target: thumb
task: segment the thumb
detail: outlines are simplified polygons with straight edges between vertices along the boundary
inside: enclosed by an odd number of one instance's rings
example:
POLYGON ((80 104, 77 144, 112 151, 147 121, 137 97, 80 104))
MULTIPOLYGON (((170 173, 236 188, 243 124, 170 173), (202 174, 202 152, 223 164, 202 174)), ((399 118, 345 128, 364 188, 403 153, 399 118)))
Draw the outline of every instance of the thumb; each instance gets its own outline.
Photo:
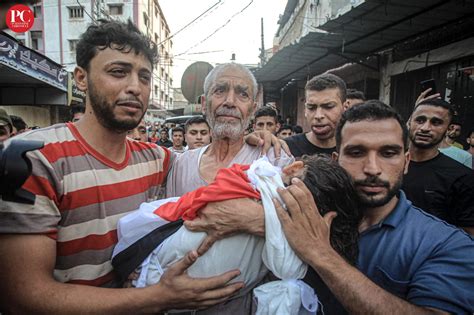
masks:
POLYGON ((182 274, 196 261, 198 257, 198 253, 194 250, 193 251, 189 251, 184 257, 172 265, 168 270, 169 273, 176 276, 182 274))
POLYGON ((331 226, 332 222, 337 215, 338 214, 334 211, 329 211, 331 212, 326 213, 323 218, 326 223, 329 229, 331 226))

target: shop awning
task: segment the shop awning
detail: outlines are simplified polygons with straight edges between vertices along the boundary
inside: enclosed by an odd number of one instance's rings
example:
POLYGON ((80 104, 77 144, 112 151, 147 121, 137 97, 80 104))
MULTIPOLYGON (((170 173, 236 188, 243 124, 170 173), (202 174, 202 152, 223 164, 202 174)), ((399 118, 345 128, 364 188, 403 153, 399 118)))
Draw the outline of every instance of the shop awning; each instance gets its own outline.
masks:
MULTIPOLYGON (((303 37, 296 43, 285 47, 279 51, 261 68, 255 72, 258 81, 263 83, 267 92, 276 91, 292 79, 301 80, 337 67, 349 62, 365 64, 368 57, 399 44, 415 40, 419 37, 438 29, 468 20, 472 23, 474 16, 474 1, 459 0, 445 1, 419 0, 368 0, 353 8, 346 13, 320 26, 321 32, 312 32, 303 37)), ((366 66, 377 70, 377 64, 370 63, 366 66)))

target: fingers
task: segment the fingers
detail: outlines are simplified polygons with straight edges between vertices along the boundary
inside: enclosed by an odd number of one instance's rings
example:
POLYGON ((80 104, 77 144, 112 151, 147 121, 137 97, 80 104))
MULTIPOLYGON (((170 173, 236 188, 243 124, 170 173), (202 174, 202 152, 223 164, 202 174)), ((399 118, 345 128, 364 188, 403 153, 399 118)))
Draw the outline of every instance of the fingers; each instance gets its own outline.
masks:
POLYGON ((286 142, 286 141, 280 139, 281 148, 284 150, 287 155, 292 156, 292 154, 288 145, 286 142))
POLYGON ((277 214, 281 223, 283 227, 284 228, 290 224, 291 224, 292 221, 290 216, 289 215, 284 209, 281 204, 276 198, 272 198, 277 214))
POLYGON ((218 240, 218 238, 212 235, 208 235, 201 244, 197 250, 199 255, 201 256, 208 251, 211 246, 218 240))
POLYGON ((248 135, 244 138, 246 143, 252 146, 261 146, 262 144, 261 139, 257 134, 256 136, 255 132, 248 135))
POLYGON ((329 211, 331 212, 326 213, 323 218, 326 223, 328 227, 329 228, 330 228, 334 219, 337 215, 337 213, 333 211, 329 211))
POLYGON ((184 221, 184 226, 189 230, 195 232, 204 232, 206 231, 204 227, 205 225, 202 219, 198 217, 193 220, 188 220, 184 221))
POLYGON ((244 282, 237 282, 235 283, 226 285, 224 287, 212 290, 207 290, 203 292, 199 299, 200 301, 193 308, 201 309, 206 308, 210 306, 224 302, 232 296, 237 294, 239 290, 241 290, 244 286, 244 282))
POLYGON ((195 251, 190 251, 181 259, 172 265, 170 267, 167 272, 173 276, 181 275, 182 274, 197 260, 198 256, 197 252, 195 251))
MULTIPOLYGON (((274 145, 273 135, 270 132, 266 131, 262 131, 262 132, 264 143, 261 151, 262 155, 266 155, 271 146, 274 145)), ((280 148, 279 146, 277 150, 277 148, 275 145, 274 150, 276 159, 278 156, 279 158, 280 148), (277 153, 278 150, 278 155, 277 153)))

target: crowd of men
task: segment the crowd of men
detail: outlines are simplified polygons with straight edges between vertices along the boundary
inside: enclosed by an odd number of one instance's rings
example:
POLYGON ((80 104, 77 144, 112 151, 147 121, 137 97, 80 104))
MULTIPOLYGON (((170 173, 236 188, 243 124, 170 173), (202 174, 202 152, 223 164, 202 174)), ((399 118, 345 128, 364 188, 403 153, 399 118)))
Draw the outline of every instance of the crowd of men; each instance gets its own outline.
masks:
MULTIPOLYGON (((77 86, 87 94, 84 113, 78 120, 16 135, 15 139, 44 141, 45 147, 26 154, 32 163, 32 174, 22 187, 36 196, 34 205, 0 200, 0 289, 0 311, 7 313, 158 313, 173 309, 191 309, 200 314, 251 314, 255 309, 251 288, 240 282, 231 282, 240 273, 236 269, 210 278, 192 278, 185 271, 218 240, 239 233, 265 236, 263 208, 260 202, 247 198, 209 203, 195 220, 184 222, 188 230, 208 233, 205 242, 166 270, 159 284, 141 289, 123 288, 115 276, 110 256, 117 241, 117 220, 139 207, 141 203, 164 197, 180 196, 212 182, 218 171, 235 163, 249 164, 265 153, 271 162, 285 169, 296 158, 306 155, 324 154, 335 160, 349 176, 357 192, 356 201, 363 215, 358 223, 358 257, 355 265, 351 264, 334 249, 330 240, 333 220, 339 220, 333 211, 322 215, 309 187, 296 177, 279 193, 285 205, 274 201, 286 238, 293 249, 310 268, 303 280, 313 288, 319 299, 321 314, 365 313, 448 314, 472 314, 474 310, 474 175, 472 169, 440 150, 440 145, 454 145, 457 133, 452 106, 437 95, 421 94, 407 123, 392 107, 377 100, 366 100, 358 91, 349 91, 341 78, 331 74, 316 75, 305 85, 305 114, 309 132, 293 134, 295 129, 280 120, 275 110, 268 107, 257 108, 257 81, 245 66, 235 63, 219 65, 210 72, 204 83, 204 117, 191 118, 183 127, 159 130, 159 136, 150 134, 143 119, 148 103, 152 70, 157 58, 157 47, 131 23, 103 21, 88 28, 77 44, 77 65, 74 74, 77 86), (256 131, 246 137, 250 125, 256 131), (238 291, 247 293, 233 298, 238 291)), ((0 112, 1 129, 13 132, 13 125, 6 113, 0 112)), ((471 133, 469 140, 472 149, 474 137, 471 133)))

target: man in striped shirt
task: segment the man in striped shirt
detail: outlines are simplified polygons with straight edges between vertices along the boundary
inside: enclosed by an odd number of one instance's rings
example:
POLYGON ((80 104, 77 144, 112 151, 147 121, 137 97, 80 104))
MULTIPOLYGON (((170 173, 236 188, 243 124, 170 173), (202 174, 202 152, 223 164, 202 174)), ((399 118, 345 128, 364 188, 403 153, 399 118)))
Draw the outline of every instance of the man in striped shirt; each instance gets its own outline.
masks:
POLYGON ((197 258, 197 252, 191 252, 168 271, 158 285, 142 289, 112 289, 117 286, 110 261, 111 253, 117 240, 116 222, 125 214, 137 208, 143 202, 158 199, 172 160, 168 150, 151 143, 143 143, 126 139, 127 131, 136 127, 145 113, 148 102, 153 65, 157 58, 156 45, 151 42, 131 23, 101 21, 98 25, 89 26, 77 46, 77 66, 74 72, 76 83, 81 90, 86 91, 86 114, 76 123, 61 124, 23 134, 17 137, 26 140, 40 140, 45 142, 45 147, 27 154, 33 165, 33 172, 24 185, 24 189, 36 195, 34 206, 0 200, 0 312, 15 313, 124 313, 158 312, 171 308, 203 308, 223 301, 242 287, 242 283, 226 284, 239 273, 235 270, 213 278, 193 279, 186 274, 186 270, 197 258))

